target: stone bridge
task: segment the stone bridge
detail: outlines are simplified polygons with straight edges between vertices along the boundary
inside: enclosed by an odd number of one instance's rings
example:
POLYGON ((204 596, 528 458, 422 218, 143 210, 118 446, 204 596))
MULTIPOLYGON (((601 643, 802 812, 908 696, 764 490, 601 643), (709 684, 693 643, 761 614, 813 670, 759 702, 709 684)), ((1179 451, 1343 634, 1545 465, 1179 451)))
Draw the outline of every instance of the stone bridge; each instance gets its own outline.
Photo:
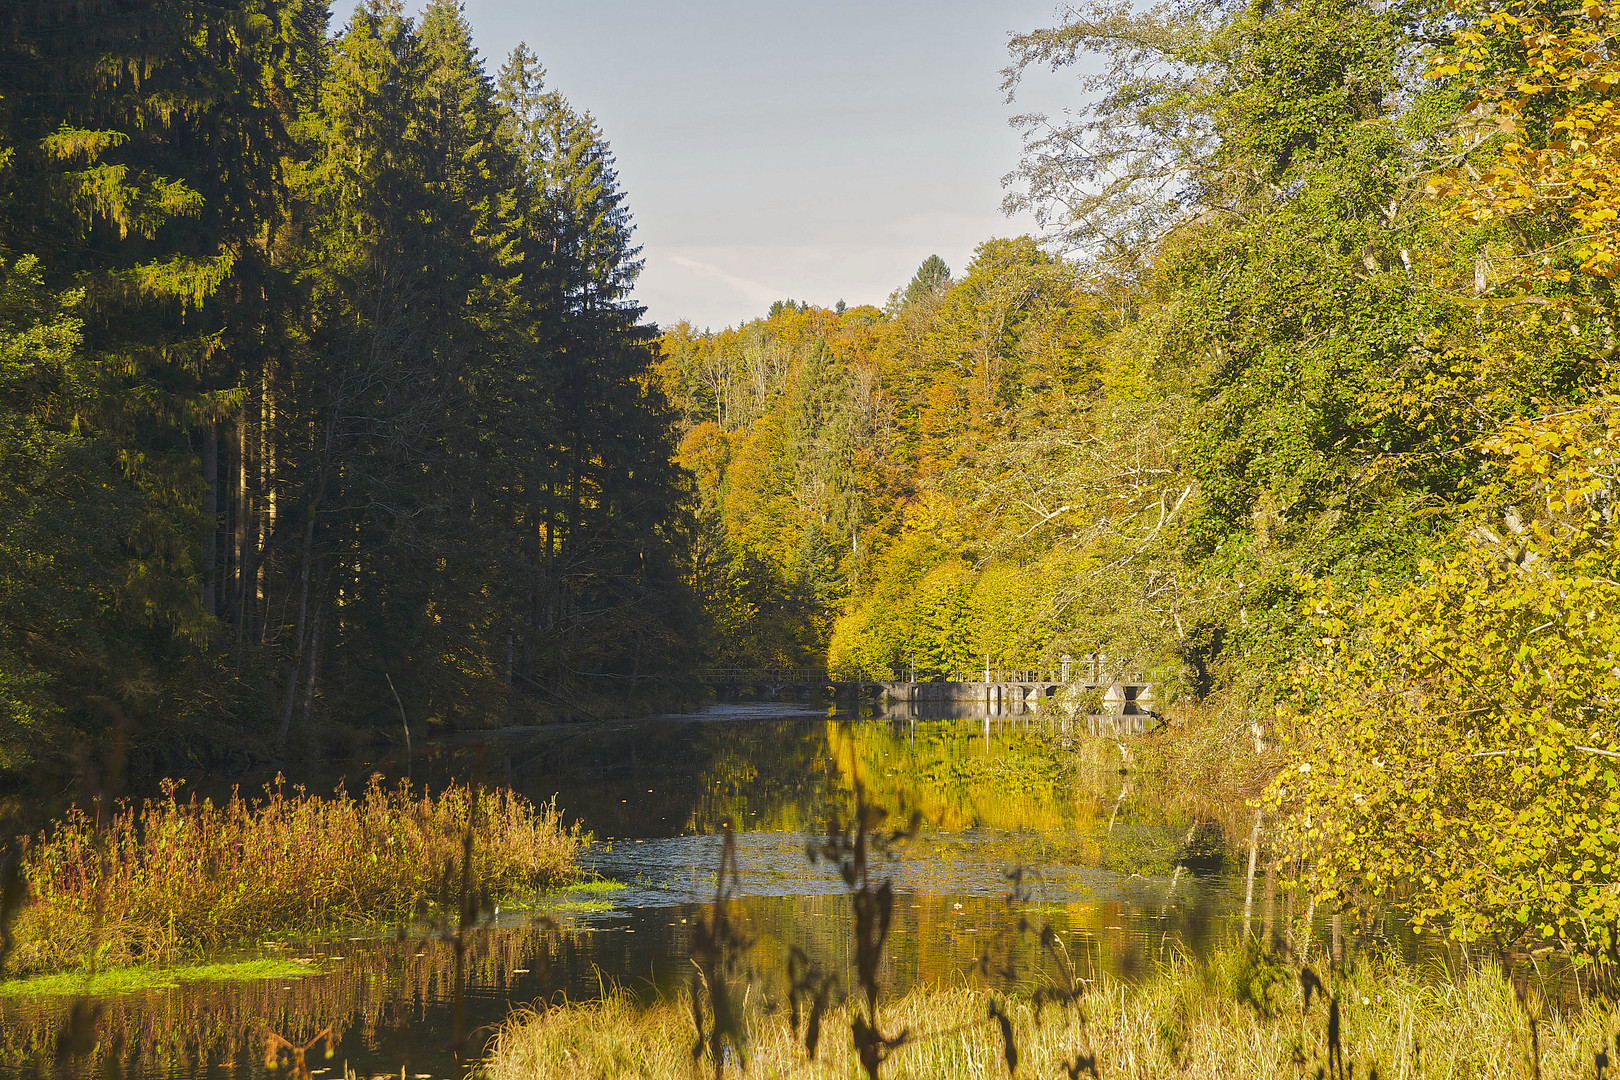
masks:
POLYGON ((1100 691, 1103 716, 1146 716, 1154 711, 1156 686, 1164 672, 1135 672, 1099 684, 1094 672, 1076 672, 1076 678, 1066 679, 1070 671, 995 673, 993 678, 975 681, 920 681, 871 678, 859 672, 831 672, 825 669, 799 668, 752 669, 736 668, 708 668, 697 671, 698 678, 722 699, 752 696, 760 699, 807 700, 826 697, 922 705, 982 707, 993 714, 1032 712, 1058 704, 1054 699, 1070 690, 1100 691))

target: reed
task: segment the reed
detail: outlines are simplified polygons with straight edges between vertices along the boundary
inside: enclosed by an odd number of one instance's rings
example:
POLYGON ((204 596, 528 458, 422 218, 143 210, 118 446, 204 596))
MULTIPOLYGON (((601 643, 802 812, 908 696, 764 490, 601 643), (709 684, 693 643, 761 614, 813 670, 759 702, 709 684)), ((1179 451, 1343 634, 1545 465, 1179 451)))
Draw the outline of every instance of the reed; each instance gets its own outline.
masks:
MULTIPOLYGON (((1203 963, 1175 961, 1136 984, 1101 978, 1073 1006, 1036 1009, 1030 1000, 969 986, 917 988, 884 1006, 885 1024, 911 1033, 883 1069, 885 1078, 989 1078, 1009 1075, 1006 1042, 991 1005, 1007 1018, 1016 1051, 1016 1076, 1181 1077, 1185 1078, 1368 1076, 1372 1067, 1383 1080, 1592 1077, 1597 1053, 1613 1054, 1618 1018, 1597 1004, 1538 1015, 1533 1048, 1530 1015, 1499 968, 1484 967, 1457 979, 1426 979, 1407 967, 1366 965, 1349 975, 1323 974, 1323 991, 1306 1006, 1298 971, 1286 969, 1257 991, 1253 952, 1232 948, 1203 963)), ((676 1077, 693 1075, 693 1040, 687 1002, 663 999, 645 1007, 620 994, 599 1001, 515 1014, 497 1035, 485 1065, 489 1080, 539 1080, 550 1077, 676 1077)), ((828 1012, 817 1057, 812 1061, 781 1010, 754 1009, 747 1018, 748 1075, 828 1080, 859 1075, 860 1067, 849 1032, 852 1014, 847 1003, 828 1012)))
POLYGON ((235 941, 359 922, 400 920, 423 914, 459 865, 470 835, 474 877, 491 897, 514 897, 570 879, 584 834, 563 824, 554 805, 535 806, 510 791, 452 786, 434 795, 406 784, 388 789, 374 776, 358 799, 341 789, 326 798, 273 783, 258 800, 235 793, 221 805, 195 796, 181 800, 176 783, 165 783, 163 798, 118 805, 101 821, 75 810, 46 834, 22 841, 21 862, 29 900, 16 921, 11 971, 23 973, 57 970, 93 961, 100 966, 161 963, 235 941))

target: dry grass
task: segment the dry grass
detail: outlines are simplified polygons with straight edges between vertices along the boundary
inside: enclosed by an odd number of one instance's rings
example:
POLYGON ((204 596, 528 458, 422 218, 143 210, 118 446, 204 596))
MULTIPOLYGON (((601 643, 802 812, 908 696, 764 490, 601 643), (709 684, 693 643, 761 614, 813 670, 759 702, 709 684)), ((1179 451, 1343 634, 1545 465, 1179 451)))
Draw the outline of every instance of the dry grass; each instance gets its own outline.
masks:
POLYGON ((375 777, 358 799, 339 791, 325 798, 275 785, 254 802, 235 795, 221 806, 195 797, 183 802, 169 783, 164 798, 119 806, 101 826, 77 810, 46 835, 23 843, 24 872, 31 900, 18 921, 14 971, 46 971, 80 964, 93 953, 103 966, 161 961, 250 937, 350 922, 409 918, 435 897, 451 868, 458 867, 471 816, 475 880, 495 897, 543 888, 570 877, 583 834, 562 824, 554 806, 535 806, 505 789, 479 791, 476 801, 471 789, 453 786, 435 796, 409 788, 385 789, 375 777))
MULTIPOLYGON (((1013 1022, 1021 1077, 1063 1077, 1080 1054, 1095 1054, 1099 1077, 1187 1077, 1191 1078, 1314 1077, 1327 1063, 1327 1003, 1319 1000, 1304 1014, 1297 972, 1255 965, 1243 952, 1230 952, 1207 965, 1177 963, 1134 987, 1109 980, 1090 989, 1079 1010, 1048 1006, 1038 1021, 1028 1003, 999 999, 1013 1022), (1270 1006, 1269 1014, 1250 1002, 1257 997, 1270 1006)), ((1363 1077, 1373 1065, 1385 1080, 1466 1077, 1482 1080, 1533 1076, 1528 1017, 1498 970, 1478 971, 1457 982, 1425 982, 1407 970, 1393 969, 1325 980, 1342 1004, 1343 1061, 1363 1077)), ((691 1052, 694 1038, 685 1001, 665 1001, 643 1008, 622 997, 517 1016, 500 1032, 487 1065, 490 1080, 712 1076, 712 1065, 695 1066, 691 1052)), ((884 1078, 988 1078, 1008 1076, 1000 1034, 989 1018, 990 993, 982 989, 934 988, 916 990, 881 1011, 886 1031, 909 1029, 914 1038, 883 1067, 884 1078)), ((809 1062, 782 1015, 753 1015, 747 1076, 848 1079, 862 1074, 851 1053, 847 1010, 827 1017, 817 1061, 809 1062)), ((1594 1005, 1543 1019, 1538 1027, 1541 1076, 1551 1080, 1593 1076, 1594 1052, 1613 1045, 1617 1017, 1594 1005)))

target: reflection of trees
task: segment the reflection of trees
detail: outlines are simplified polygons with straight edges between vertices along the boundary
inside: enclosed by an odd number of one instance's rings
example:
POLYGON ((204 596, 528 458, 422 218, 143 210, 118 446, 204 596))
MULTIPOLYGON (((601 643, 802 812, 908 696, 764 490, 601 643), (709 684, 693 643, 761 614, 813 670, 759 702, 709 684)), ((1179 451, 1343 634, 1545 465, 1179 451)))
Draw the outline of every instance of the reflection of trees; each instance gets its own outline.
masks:
POLYGON ((607 726, 550 738, 513 758, 509 770, 513 785, 537 800, 546 800, 562 786, 558 777, 571 777, 573 790, 560 797, 559 806, 569 815, 578 815, 598 837, 622 835, 641 824, 663 822, 677 830, 712 834, 728 816, 743 830, 799 831, 813 824, 814 808, 824 801, 829 778, 835 778, 820 722, 799 720, 683 723, 665 721, 607 726), (621 810, 622 786, 636 797, 621 810), (627 824, 620 814, 633 815, 627 824))
POLYGON ((744 830, 802 831, 816 824, 816 812, 828 797, 828 779, 836 777, 818 724, 787 722, 710 724, 703 744, 709 755, 687 824, 695 831, 712 832, 728 817, 744 830))
POLYGON ((839 772, 849 785, 858 777, 876 800, 888 806, 919 810, 932 827, 951 830, 979 827, 1087 832, 1097 829, 1098 802, 1104 793, 1081 782, 1072 754, 1035 727, 995 727, 987 742, 978 723, 946 720, 896 726, 882 721, 826 724, 826 737, 839 772))
MULTIPOLYGON (((901 994, 915 985, 980 985, 1006 988, 1005 970, 1016 969, 1018 985, 1025 990, 1064 982, 1066 977, 1032 935, 1017 933, 1017 922, 1024 909, 1011 907, 999 896, 951 896, 899 892, 880 978, 887 994, 901 994)), ((1103 974, 1130 979, 1146 973, 1155 963, 1185 952, 1203 956, 1225 935, 1228 924, 1219 917, 1231 913, 1232 895, 1224 883, 1207 880, 1182 884, 1177 905, 1161 904, 1162 894, 1127 895, 1091 903, 1042 904, 1036 894, 1039 921, 1053 926, 1079 979, 1088 983, 1103 974)), ((767 1001, 781 997, 788 987, 787 956, 796 945, 837 977, 841 993, 854 986, 853 919, 846 895, 830 894, 784 898, 745 897, 731 912, 740 929, 754 941, 749 961, 767 1001)))
MULTIPOLYGON (((453 955, 447 944, 412 938, 341 942, 341 951, 317 957, 319 973, 301 977, 264 979, 251 982, 195 982, 96 999, 94 1060, 75 1061, 73 1070, 89 1075, 149 1075, 232 1062, 250 1070, 255 1058, 262 1062, 262 1039, 267 1028, 300 1046, 329 1025, 337 1041, 337 1062, 362 1050, 378 1051, 389 1031, 427 1024, 454 993, 453 955)), ((75 998, 20 999, 0 1005, 0 1067, 54 1075, 66 1064, 55 1060, 60 1037, 71 1019, 75 998)), ((492 929, 470 937, 467 952, 468 984, 490 993, 510 988, 519 972, 543 969, 549 959, 553 936, 537 925, 510 929, 492 929)))
MULTIPOLYGON (((513 785, 537 800, 549 799, 564 777, 573 777, 573 789, 559 803, 601 837, 630 834, 638 824, 663 822, 677 830, 712 834, 727 817, 740 829, 800 832, 820 826, 819 807, 847 801, 857 775, 880 802, 899 811, 920 810, 931 828, 953 830, 977 827, 1064 832, 1071 837, 1095 834, 1106 824, 1120 785, 1116 744, 1061 737, 1036 720, 993 721, 987 751, 981 721, 931 720, 911 724, 843 717, 832 719, 614 725, 551 738, 508 760, 513 785)), ((1154 789, 1151 777, 1136 775, 1133 795, 1123 803, 1116 827, 1141 826, 1167 837, 1156 856, 1168 872, 1175 845, 1191 823, 1185 793, 1154 789)), ((1143 872, 1153 859, 1138 859, 1131 868, 1143 872)))

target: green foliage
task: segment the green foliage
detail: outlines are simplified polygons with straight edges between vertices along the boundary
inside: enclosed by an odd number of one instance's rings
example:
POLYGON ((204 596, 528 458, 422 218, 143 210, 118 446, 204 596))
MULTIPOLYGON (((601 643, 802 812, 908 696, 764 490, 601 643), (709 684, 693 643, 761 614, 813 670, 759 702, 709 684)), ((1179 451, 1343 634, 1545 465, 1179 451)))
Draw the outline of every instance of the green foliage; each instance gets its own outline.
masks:
MULTIPOLYGON (((1071 266, 1023 238, 985 243, 959 283, 941 263, 918 272, 929 302, 907 304, 890 320, 865 307, 840 311, 786 306, 734 332, 700 335, 683 325, 665 334, 659 380, 682 414, 682 461, 697 477, 712 555, 699 557, 700 589, 711 618, 708 654, 735 661, 770 654, 783 663, 816 663, 831 645, 831 662, 883 673, 916 654, 919 673, 946 674, 971 668, 984 646, 972 606, 973 570, 943 568, 960 560, 928 533, 942 528, 953 542, 970 542, 976 527, 956 518, 976 479, 970 471, 1014 426, 1039 424, 1039 416, 1020 416, 1028 401, 1066 400, 1092 373, 1086 346, 1095 334, 1094 303, 1079 287, 1071 266), (914 588, 936 565, 942 567, 923 595, 914 588), (781 626, 805 626, 803 637, 789 641, 781 626), (734 586, 751 586, 745 599, 734 586)), ((993 621, 1006 638, 1008 613, 998 598, 993 621)))
POLYGON ((0 20, 0 504, 7 530, 0 544, 0 702, 0 773, 82 751, 115 727, 139 754, 313 749, 325 724, 399 727, 402 704, 415 722, 484 723, 681 699, 690 655, 689 514, 664 402, 648 385, 652 333, 627 295, 641 266, 610 150, 597 124, 546 86, 534 56, 520 48, 493 84, 457 4, 436 0, 415 20, 393 3, 363 4, 332 37, 323 0, 139 0, 131 5, 26 0, 0 20))
MULTIPOLYGON (((0 771, 24 769, 59 749, 68 709, 109 685, 102 635, 138 635, 141 613, 107 603, 119 583, 138 571, 120 537, 134 527, 139 495, 118 470, 109 440, 90 429, 84 416, 99 407, 105 390, 101 367, 84 355, 81 292, 54 293, 45 286, 37 258, 25 255, 0 268, 0 625, 0 705, 9 721, 0 730, 0 771)), ((135 690, 147 675, 139 656, 124 653, 126 687, 135 690)), ((141 692, 119 694, 119 704, 138 704, 141 692)))
POLYGON ((903 306, 931 300, 946 291, 951 283, 951 270, 938 255, 930 255, 921 265, 903 292, 901 299, 903 306))
POLYGON ((1506 458, 1509 505, 1502 534, 1484 520, 1474 523, 1459 553, 1425 566, 1415 584, 1374 591, 1356 607, 1324 600, 1321 649, 1297 674, 1299 712, 1285 720, 1291 741, 1288 756, 1267 797, 1283 814, 1284 842, 1308 860, 1308 880, 1319 896, 1339 902, 1394 891, 1405 898, 1415 926, 1437 926, 1459 941, 1492 940, 1604 953, 1614 948, 1620 909, 1613 882, 1620 879, 1620 729, 1608 704, 1620 690, 1620 639, 1606 615, 1620 602, 1611 501, 1620 451, 1620 402, 1607 397, 1579 410, 1509 426, 1486 446, 1506 458), (1520 506, 1537 512, 1522 521, 1520 506))
POLYGON ((1319 589, 1315 649, 1301 650, 1294 700, 1279 718, 1290 741, 1288 757, 1268 793, 1285 844, 1304 859, 1305 877, 1318 896, 1342 905, 1395 895, 1418 926, 1439 928, 1455 939, 1599 955, 1613 954, 1620 837, 1613 826, 1620 740, 1612 715, 1617 645, 1603 615, 1616 604, 1613 499, 1617 434, 1613 393, 1613 292, 1608 282, 1606 186, 1579 180, 1604 173, 1614 109, 1603 94, 1613 49, 1594 48, 1613 14, 1600 6, 1552 15, 1532 5, 1485 11, 1458 29, 1429 72, 1444 91, 1462 90, 1496 113, 1501 139, 1481 139, 1465 117, 1448 132, 1457 151, 1433 176, 1427 189, 1445 224, 1484 223, 1472 245, 1474 327, 1430 337, 1390 382, 1365 397, 1373 422, 1388 431, 1376 473, 1428 478, 1428 497, 1450 508, 1457 524, 1440 553, 1360 597, 1338 586, 1319 589), (1571 208, 1587 234, 1571 229, 1571 208))
MULTIPOLYGON (((1180 661, 1185 691, 1216 695, 1242 731, 1271 718, 1284 672, 1297 673, 1281 720, 1290 756, 1268 795, 1280 837, 1322 900, 1342 906, 1392 895, 1457 937, 1601 951, 1614 948, 1615 774, 1613 596, 1613 179, 1613 12, 1603 3, 1558 13, 1535 3, 1468 6, 1459 18, 1419 6, 1300 0, 1282 5, 1070 9, 1061 25, 1013 38, 1008 90, 1032 64, 1062 68, 1098 55, 1089 106, 1060 120, 1025 117, 1026 151, 1009 205, 1034 211, 1066 259, 1028 238, 984 243, 959 281, 930 259, 880 317, 787 309, 730 335, 669 334, 659 375, 681 409, 716 552, 741 551, 795 581, 789 557, 837 534, 843 567, 828 589, 757 597, 755 611, 836 614, 824 641, 832 666, 949 677, 973 670, 1055 666, 1063 655, 1107 654, 1121 668, 1180 661), (813 431, 835 415, 839 454, 817 458, 813 431)), ((716 623, 718 645, 764 622, 755 616, 716 623)))

